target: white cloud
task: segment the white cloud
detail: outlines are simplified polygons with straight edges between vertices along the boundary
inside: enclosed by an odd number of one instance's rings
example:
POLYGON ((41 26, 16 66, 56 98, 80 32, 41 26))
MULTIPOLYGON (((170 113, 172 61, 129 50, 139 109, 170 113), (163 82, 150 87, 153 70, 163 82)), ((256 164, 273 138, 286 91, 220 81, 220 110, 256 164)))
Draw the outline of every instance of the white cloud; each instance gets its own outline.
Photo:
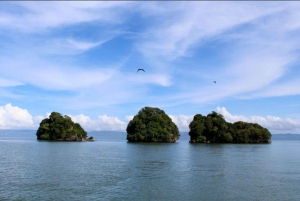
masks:
POLYGON ((289 118, 282 118, 274 116, 268 115, 265 117, 260 116, 256 116, 246 117, 242 115, 233 115, 229 113, 225 107, 217 107, 217 112, 223 115, 226 121, 231 122, 242 121, 246 122, 257 123, 266 128, 272 133, 299 133, 300 131, 300 121, 289 118))
MULTIPOLYGON (((44 118, 45 120, 45 117, 44 117, 40 115, 36 116, 33 118, 33 119, 37 127, 39 127, 39 125, 44 118)), ((47 119, 50 115, 50 112, 49 115, 47 113, 47 117, 46 117, 47 119)))
POLYGON ((12 106, 11 103, 10 103, 3 106, 0 106, 0 129, 27 129, 34 128, 34 122, 32 117, 28 112, 26 109, 22 109, 16 106, 12 106))
POLYGON ((75 116, 69 115, 72 119, 75 122, 79 123, 85 130, 90 131, 96 130, 117 131, 125 131, 127 126, 127 123, 122 121, 116 117, 109 116, 105 115, 102 115, 98 116, 98 118, 94 120, 90 119, 90 117, 89 117, 82 114, 75 116))
POLYGON ((126 116, 126 118, 128 122, 132 120, 134 117, 133 115, 129 115, 131 116, 126 116))
POLYGON ((102 126, 102 130, 112 130, 121 131, 125 131, 127 124, 124 122, 120 120, 116 117, 111 117, 106 115, 102 115, 98 117, 99 127, 100 129, 102 126))
POLYGON ((190 115, 168 115, 177 126, 180 132, 188 132, 189 130, 189 125, 191 121, 192 121, 194 116, 190 115))
MULTIPOLYGON (((127 126, 129 121, 133 119, 134 115, 128 116, 126 116, 126 118, 127 122, 121 121, 119 118, 111 116, 103 115, 98 116, 98 118, 93 120, 89 117, 82 114, 74 116, 70 115, 67 116, 70 116, 74 122, 80 123, 81 126, 85 129, 89 131, 96 130, 120 131, 126 131, 127 126)), ((172 120, 178 127, 180 131, 181 132, 185 132, 189 131, 189 123, 192 121, 193 117, 192 115, 169 115, 169 116, 172 120)))
MULTIPOLYGON (((126 131, 127 124, 128 122, 124 122, 119 119, 119 118, 111 116, 105 115, 99 115, 97 119, 91 119, 90 117, 83 114, 78 114, 80 115, 68 115, 72 120, 73 122, 78 123, 87 131, 126 131)), ((33 118, 35 123, 35 127, 39 127, 39 123, 44 119, 49 117, 51 113, 46 113, 46 117, 39 115, 41 116, 36 116, 33 118)), ((126 116, 127 121, 132 117, 133 119, 133 116, 126 116)))
MULTIPOLYGON (((271 133, 300 133, 300 121, 295 119, 289 118, 283 118, 275 116, 267 115, 266 117, 260 116, 255 116, 247 117, 243 115, 234 115, 228 112, 225 107, 217 107, 217 112, 223 115, 226 121, 230 122, 243 121, 248 122, 257 123, 269 129, 271 133)), ((37 129, 40 122, 46 117, 41 116, 35 116, 34 118, 30 115, 26 109, 22 109, 16 106, 12 106, 10 103, 0 107, 0 129, 37 129)), ((83 114, 78 115, 69 115, 74 122, 80 123, 83 128, 88 131, 98 130, 119 131, 126 131, 126 128, 129 121, 133 119, 134 115, 126 116, 126 121, 122 121, 117 117, 105 115, 100 115, 95 119, 91 119, 90 117, 83 114)), ((188 132, 190 123, 193 119, 193 115, 168 115, 172 120, 178 127, 181 132, 188 132)), ((46 116, 49 117, 50 113, 47 113, 46 116)))
POLYGON ((234 123, 232 122, 242 121, 246 121, 244 122, 248 121, 248 118, 244 117, 246 116, 240 115, 233 115, 228 112, 225 107, 217 107, 217 112, 223 115, 226 121, 234 123))

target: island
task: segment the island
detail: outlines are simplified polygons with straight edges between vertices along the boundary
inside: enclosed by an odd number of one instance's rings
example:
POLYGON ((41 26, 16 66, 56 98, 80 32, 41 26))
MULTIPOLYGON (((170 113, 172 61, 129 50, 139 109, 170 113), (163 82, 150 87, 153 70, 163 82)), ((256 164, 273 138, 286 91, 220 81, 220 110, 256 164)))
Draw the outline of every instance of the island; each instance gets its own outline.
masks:
POLYGON ((44 140, 65 141, 94 141, 93 137, 91 137, 87 138, 87 132, 83 129, 79 123, 74 123, 70 117, 66 115, 62 116, 60 113, 56 112, 52 112, 48 119, 46 118, 42 120, 36 134, 38 140, 44 140))
POLYGON ((165 142, 172 143, 179 139, 180 136, 178 128, 175 123, 173 123, 170 117, 166 115, 164 111, 158 108, 152 107, 143 107, 133 118, 128 124, 126 131, 127 131, 127 138, 128 142, 165 142))
POLYGON ((189 130, 190 139, 190 143, 211 143, 209 142, 218 143, 271 143, 271 134, 267 129, 256 123, 251 123, 240 121, 233 123, 226 122, 223 116, 214 111, 206 116, 202 116, 201 114, 196 114, 193 119, 193 121, 189 124, 190 132, 189 130))

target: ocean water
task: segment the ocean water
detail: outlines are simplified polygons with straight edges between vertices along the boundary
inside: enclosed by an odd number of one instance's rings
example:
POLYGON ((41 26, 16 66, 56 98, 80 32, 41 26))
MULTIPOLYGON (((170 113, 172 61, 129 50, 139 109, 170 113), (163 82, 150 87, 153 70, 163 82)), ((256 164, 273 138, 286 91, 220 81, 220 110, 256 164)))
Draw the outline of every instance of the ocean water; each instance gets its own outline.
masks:
POLYGON ((151 143, 126 143, 126 133, 107 132, 103 133, 89 133, 98 141, 92 142, 40 142, 36 140, 34 131, 19 132, 13 131, 6 133, 2 131, 0 135, 0 200, 116 200, 229 200, 300 200, 300 141, 275 140, 270 144, 188 144, 188 136, 183 136, 178 142, 169 144, 151 143))

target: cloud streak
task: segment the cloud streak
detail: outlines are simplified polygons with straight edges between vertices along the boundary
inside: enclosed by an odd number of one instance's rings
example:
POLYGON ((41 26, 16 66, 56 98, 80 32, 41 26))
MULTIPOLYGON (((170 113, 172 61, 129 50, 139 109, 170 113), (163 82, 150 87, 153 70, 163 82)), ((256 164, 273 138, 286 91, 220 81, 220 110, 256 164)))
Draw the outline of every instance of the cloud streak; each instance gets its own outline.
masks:
MULTIPOLYGON (((274 97, 299 96, 299 72, 300 19, 299 2, 122 2, 1 2, 0 13, 0 88, 2 104, 25 101, 29 111, 37 105, 41 105, 39 115, 56 108, 66 113, 77 110, 86 115, 91 115, 89 111, 97 111, 108 116, 95 120, 89 120, 90 124, 86 123, 89 128, 104 124, 105 120, 115 116, 119 119, 146 105, 161 106, 168 109, 171 114, 180 114, 184 116, 173 116, 183 130, 187 129, 188 114, 192 114, 201 107, 209 110, 219 105, 226 105, 226 101, 240 102, 253 99, 274 97), (145 68, 146 73, 136 73, 137 68, 145 68)), ((266 122, 274 121, 265 115, 266 122)), ((286 99, 285 105, 294 102, 286 99)), ((120 121, 116 128, 122 129, 120 121)), ((284 126, 289 121, 282 119, 284 126)), ((282 112, 281 116, 288 116, 282 112)))
POLYGON ((148 30, 149 35, 149 39, 139 45, 141 52, 148 56, 163 56, 169 59, 170 58, 175 59, 178 57, 185 56, 189 51, 189 49, 195 47, 195 44, 202 42, 200 41, 211 37, 215 37, 223 32, 231 29, 241 24, 244 24, 256 19, 281 10, 280 5, 274 4, 265 4, 265 6, 261 7, 256 4, 243 2, 238 4, 231 2, 218 2, 216 6, 216 2, 187 2, 183 4, 180 2, 176 2, 177 7, 170 10, 166 9, 166 14, 160 16, 163 18, 167 18, 170 20, 160 20, 164 23, 161 23, 148 30), (173 16, 172 21, 170 18, 171 14, 173 16))
POLYGON ((25 2, 14 2, 7 5, 20 10, 17 14, 13 13, 3 12, 0 18, 0 22, 3 27, 20 30, 28 33, 46 31, 47 29, 80 23, 93 21, 97 20, 111 23, 115 23, 122 20, 116 15, 112 14, 111 9, 116 8, 120 6, 125 6, 129 3, 123 2, 78 2, 25 2))

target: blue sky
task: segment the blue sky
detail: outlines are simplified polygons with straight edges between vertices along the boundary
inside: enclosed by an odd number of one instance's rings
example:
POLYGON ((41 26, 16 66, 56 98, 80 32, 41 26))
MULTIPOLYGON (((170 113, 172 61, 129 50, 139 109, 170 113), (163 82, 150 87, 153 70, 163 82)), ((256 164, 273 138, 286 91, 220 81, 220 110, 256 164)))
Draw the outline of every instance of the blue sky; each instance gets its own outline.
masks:
POLYGON ((0 129, 37 129, 39 122, 53 111, 69 115, 87 130, 108 130, 125 131, 128 121, 142 108, 146 106, 157 107, 164 110, 178 126, 181 132, 188 131, 188 125, 195 114, 207 114, 213 111, 223 114, 227 121, 234 122, 239 120, 258 123, 267 128, 273 133, 300 133, 300 2, 203 2, 153 2, 126 1, 110 2, 85 2, 81 1, 71 2, 15 2, 0 2, 0 129), (137 68, 143 68, 146 72, 137 72, 137 68))

